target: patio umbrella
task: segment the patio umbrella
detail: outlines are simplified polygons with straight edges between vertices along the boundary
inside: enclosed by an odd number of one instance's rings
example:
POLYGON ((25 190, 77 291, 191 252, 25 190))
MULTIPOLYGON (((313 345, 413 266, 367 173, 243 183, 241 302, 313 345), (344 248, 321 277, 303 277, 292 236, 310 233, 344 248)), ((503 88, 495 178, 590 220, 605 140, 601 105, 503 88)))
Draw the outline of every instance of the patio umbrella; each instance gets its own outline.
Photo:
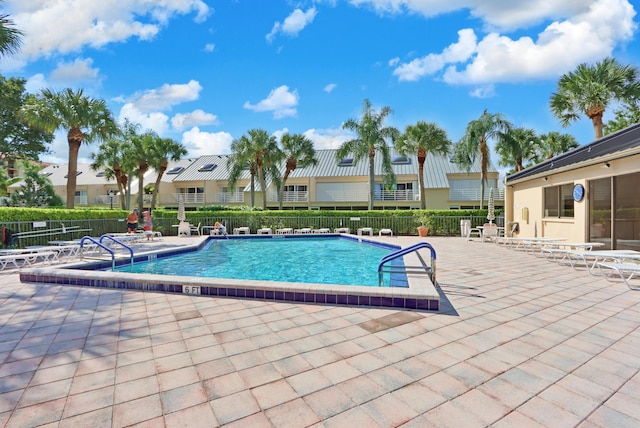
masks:
POLYGON ((185 210, 185 205, 184 198, 182 194, 179 195, 178 205, 179 203, 178 210, 177 219, 181 222, 182 222, 186 221, 185 210))
POLYGON ((491 224, 494 219, 495 219, 494 206, 494 201, 493 188, 491 188, 489 193, 488 210, 487 218, 491 224))

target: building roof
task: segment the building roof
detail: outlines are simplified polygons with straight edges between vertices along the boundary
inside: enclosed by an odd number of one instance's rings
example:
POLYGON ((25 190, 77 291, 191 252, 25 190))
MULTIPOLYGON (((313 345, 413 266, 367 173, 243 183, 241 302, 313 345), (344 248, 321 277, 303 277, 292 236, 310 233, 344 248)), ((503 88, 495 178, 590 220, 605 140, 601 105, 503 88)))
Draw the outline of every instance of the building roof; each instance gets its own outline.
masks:
MULTIPOLYGON (((178 183, 213 181, 228 181, 229 173, 227 162, 231 155, 205 155, 198 158, 189 158, 174 162, 170 162, 167 169, 162 178, 163 183, 178 183)), ((368 177, 368 162, 365 160, 355 163, 340 165, 336 158, 336 149, 324 149, 315 151, 318 161, 317 165, 306 167, 299 167, 291 173, 290 178, 325 177, 368 177)), ((451 162, 447 156, 428 153, 424 167, 425 189, 449 188, 448 174, 480 173, 480 163, 478 158, 468 171, 451 162)), ((412 177, 408 180, 414 180, 418 173, 417 159, 415 155, 402 158, 392 150, 393 170, 397 177, 412 177)), ((78 164, 77 185, 115 185, 115 180, 109 181, 97 171, 92 170, 89 164, 78 164)), ((52 165, 42 169, 41 174, 47 174, 53 185, 58 186, 66 184, 67 165, 52 165)), ((145 175, 145 184, 151 184, 155 182, 157 174, 151 167, 145 175)), ((382 168, 382 161, 381 156, 375 156, 375 171, 377 176, 381 176, 382 168)), ((241 180, 250 179, 248 168, 239 176, 241 180)), ((133 176, 132 181, 132 192, 137 191, 137 177, 133 176)), ((494 166, 490 165, 489 172, 498 173, 494 166)), ((260 190, 259 184, 256 180, 256 190, 260 190)), ((12 186, 20 186, 19 182, 12 186)))
MULTIPOLYGON (((339 165, 335 149, 316 150, 317 165, 297 169, 291 173, 290 178, 323 177, 339 177, 368 176, 369 162, 365 160, 347 165, 339 165)), ((428 153, 424 166, 425 188, 449 188, 448 174, 478 173, 480 169, 480 163, 477 159, 469 171, 459 167, 449 160, 448 156, 428 153)), ((392 168, 396 176, 417 176, 418 172, 417 156, 408 156, 404 159, 400 159, 399 155, 392 149, 391 153, 392 161, 395 157, 398 162, 393 163, 392 168)), ((381 175, 382 169, 382 157, 376 155, 374 168, 377 176, 381 175)), ((489 172, 498 173, 494 166, 490 165, 489 172)))
POLYGON ((506 178, 507 183, 511 183, 525 179, 532 178, 551 173, 556 173, 574 169, 627 156, 631 154, 640 153, 640 124, 636 124, 615 133, 605 136, 586 145, 581 146, 542 162, 538 164, 511 175, 506 178))

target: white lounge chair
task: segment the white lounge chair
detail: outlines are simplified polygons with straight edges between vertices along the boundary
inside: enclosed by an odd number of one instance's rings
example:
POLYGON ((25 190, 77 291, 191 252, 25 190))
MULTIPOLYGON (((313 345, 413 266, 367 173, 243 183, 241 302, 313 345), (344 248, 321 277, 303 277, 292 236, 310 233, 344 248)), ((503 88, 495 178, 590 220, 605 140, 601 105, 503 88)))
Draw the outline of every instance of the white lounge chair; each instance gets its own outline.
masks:
POLYGON ((201 230, 202 222, 199 222, 197 226, 190 225, 189 228, 190 234, 196 233, 197 235, 201 236, 201 230))
POLYGON ((622 279, 629 289, 634 290, 640 290, 640 286, 633 286, 628 283, 634 277, 640 275, 640 264, 634 263, 620 263, 602 262, 598 262, 597 265, 604 277, 608 280, 613 282, 613 279, 616 275, 622 279), (605 272, 605 268, 610 271, 605 272))

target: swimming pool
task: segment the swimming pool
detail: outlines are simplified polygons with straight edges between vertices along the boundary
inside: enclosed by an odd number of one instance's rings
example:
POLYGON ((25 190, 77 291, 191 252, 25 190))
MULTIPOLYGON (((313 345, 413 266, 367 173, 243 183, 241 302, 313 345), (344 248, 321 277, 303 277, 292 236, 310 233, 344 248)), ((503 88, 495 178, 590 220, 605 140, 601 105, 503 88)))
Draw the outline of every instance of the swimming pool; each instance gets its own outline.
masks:
MULTIPOLYGON (((380 286, 377 268, 380 259, 398 249, 398 246, 375 244, 367 241, 338 238, 316 238, 282 239, 212 239, 201 250, 169 258, 162 258, 129 265, 120 266, 116 270, 123 272, 170 275, 273 281, 285 281, 305 283, 336 284, 363 286, 380 286)), ((408 287, 406 275, 398 273, 391 275, 385 273, 382 286, 408 287)), ((402 258, 391 261, 397 267, 403 266, 402 258)))
MULTIPOLYGON (((257 299, 269 301, 298 302, 304 303, 416 309, 434 311, 438 311, 440 306, 440 294, 428 276, 423 274, 407 273, 408 287, 379 287, 309 283, 296 283, 288 281, 264 281, 252 279, 212 278, 170 275, 142 274, 106 271, 111 265, 111 260, 106 261, 71 263, 59 266, 48 266, 24 268, 19 272, 21 282, 104 288, 231 298, 257 299)), ((166 258, 202 250, 214 240, 222 238, 208 237, 197 245, 178 247, 157 251, 151 251, 134 255, 137 262, 166 258)), ((291 235, 280 236, 254 235, 241 235, 229 239, 266 239, 275 243, 275 239, 306 239, 311 237, 291 235)), ((426 266, 425 261, 417 251, 403 256, 406 266, 426 266)), ((346 235, 326 234, 321 237, 368 241, 378 244, 383 241, 375 238, 363 238, 346 235)), ((130 264, 129 257, 123 257, 116 260, 118 266, 130 264)), ((408 245, 415 242, 409 240, 408 245)))

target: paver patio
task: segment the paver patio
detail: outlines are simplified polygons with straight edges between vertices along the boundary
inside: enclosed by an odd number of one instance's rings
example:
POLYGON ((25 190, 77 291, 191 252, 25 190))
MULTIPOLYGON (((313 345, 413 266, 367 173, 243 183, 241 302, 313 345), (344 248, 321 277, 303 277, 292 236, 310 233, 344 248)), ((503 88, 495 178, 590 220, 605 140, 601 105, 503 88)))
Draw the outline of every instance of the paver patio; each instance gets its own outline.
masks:
MULTIPOLYGON (((640 291, 514 250, 460 238, 428 237, 438 254, 438 280, 443 294, 440 313, 276 302, 20 283, 16 271, 0 274, 0 425, 8 427, 48 426, 53 427, 193 426, 320 427, 426 427, 539 426, 640 427, 640 291)), ((147 245, 182 245, 202 238, 167 238, 147 245)), ((406 246, 418 241, 417 237, 374 237, 406 246)))

